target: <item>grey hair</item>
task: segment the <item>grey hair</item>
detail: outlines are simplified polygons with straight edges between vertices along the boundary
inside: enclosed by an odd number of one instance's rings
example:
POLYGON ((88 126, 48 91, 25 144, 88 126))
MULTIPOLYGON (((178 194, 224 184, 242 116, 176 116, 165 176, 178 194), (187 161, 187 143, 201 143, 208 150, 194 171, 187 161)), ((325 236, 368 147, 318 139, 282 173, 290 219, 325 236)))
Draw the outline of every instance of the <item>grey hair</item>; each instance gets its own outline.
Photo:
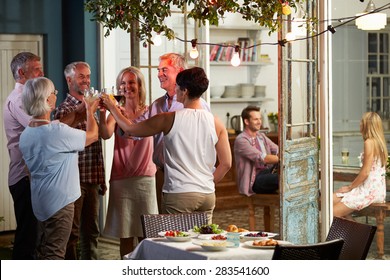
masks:
POLYGON ((75 71, 78 65, 83 65, 89 69, 90 69, 90 67, 88 63, 81 61, 76 61, 78 62, 73 62, 69 64, 65 67, 64 72, 65 78, 71 77, 73 78, 75 74, 75 71))
POLYGON ((10 66, 13 76, 16 82, 17 81, 21 79, 21 78, 18 72, 18 70, 22 68, 26 71, 26 64, 31 61, 40 61, 41 59, 40 57, 30 52, 21 52, 16 55, 13 58, 11 62, 10 66))
POLYGON ((176 53, 167 53, 165 54, 160 56, 159 58, 160 62, 162 60, 169 60, 170 62, 169 64, 179 70, 181 67, 182 69, 183 70, 188 69, 188 65, 186 59, 183 55, 176 53))
POLYGON ((47 99, 50 95, 55 89, 53 82, 49 79, 44 77, 36 77, 38 78, 29 79, 25 84, 22 95, 22 100, 23 108, 27 114, 34 117, 41 116, 52 110, 47 102, 47 99))

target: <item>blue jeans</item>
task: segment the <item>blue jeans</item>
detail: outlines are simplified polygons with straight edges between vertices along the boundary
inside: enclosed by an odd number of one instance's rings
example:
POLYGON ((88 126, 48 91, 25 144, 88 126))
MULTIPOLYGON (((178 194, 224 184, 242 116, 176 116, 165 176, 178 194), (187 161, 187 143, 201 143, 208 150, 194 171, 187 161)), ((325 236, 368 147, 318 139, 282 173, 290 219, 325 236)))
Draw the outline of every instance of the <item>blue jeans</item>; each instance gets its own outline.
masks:
POLYGON ((77 259, 88 260, 94 260, 98 259, 97 252, 98 238, 100 233, 98 221, 99 215, 99 193, 98 193, 100 186, 92 184, 81 183, 81 195, 79 199, 75 201, 75 205, 74 216, 71 234, 67 245, 67 249, 65 259, 73 260, 77 259), (80 246, 80 256, 78 256, 77 247, 78 241, 80 246))
POLYGON ((15 235, 12 257, 15 260, 20 260, 35 259, 35 252, 37 244, 38 224, 37 220, 33 212, 31 198, 30 179, 26 176, 15 184, 9 187, 9 189, 13 199, 15 216, 17 225, 15 235))

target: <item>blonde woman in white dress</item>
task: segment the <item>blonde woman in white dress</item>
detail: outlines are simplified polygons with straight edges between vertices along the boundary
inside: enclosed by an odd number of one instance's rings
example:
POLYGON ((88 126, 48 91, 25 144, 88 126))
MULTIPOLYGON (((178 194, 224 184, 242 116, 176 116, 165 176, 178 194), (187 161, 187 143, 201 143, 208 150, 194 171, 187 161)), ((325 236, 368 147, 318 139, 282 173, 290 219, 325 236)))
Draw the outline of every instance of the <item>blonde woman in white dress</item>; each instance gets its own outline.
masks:
POLYGON ((368 112, 363 115, 360 124, 360 129, 364 142, 364 152, 362 156, 362 166, 359 173, 350 185, 343 186, 334 193, 333 200, 333 212, 334 216, 352 219, 351 213, 356 210, 360 210, 368 206, 373 203, 380 203, 385 201, 386 195, 386 186, 385 177, 388 153, 382 125, 382 121, 379 115, 374 112, 368 112))

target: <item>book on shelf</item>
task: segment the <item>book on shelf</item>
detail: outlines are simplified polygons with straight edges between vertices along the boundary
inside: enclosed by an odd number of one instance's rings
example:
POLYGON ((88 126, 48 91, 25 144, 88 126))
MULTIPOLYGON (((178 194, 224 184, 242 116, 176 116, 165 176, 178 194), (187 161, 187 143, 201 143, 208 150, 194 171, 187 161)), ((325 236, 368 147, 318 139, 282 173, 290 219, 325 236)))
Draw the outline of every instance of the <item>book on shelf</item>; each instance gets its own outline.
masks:
POLYGON ((237 44, 240 48, 240 57, 241 61, 247 61, 248 51, 247 47, 249 46, 249 40, 251 40, 247 37, 239 37, 237 40, 237 44))
POLYGON ((219 46, 215 59, 215 61, 221 61, 221 57, 224 51, 225 47, 226 46, 222 45, 220 46, 219 46))
POLYGON ((215 45, 211 48, 209 49, 211 49, 210 53, 210 57, 209 59, 210 61, 214 61, 218 51, 219 47, 219 45, 215 45))
POLYGON ((234 47, 235 49, 234 45, 232 46, 230 46, 226 48, 225 56, 225 60, 223 61, 229 61, 233 58, 232 57, 234 51, 234 47))
POLYGON ((261 57, 260 58, 261 52, 261 40, 257 40, 252 50, 252 61, 255 62, 259 62, 261 57))
POLYGON ((234 51, 236 43, 236 41, 226 41, 225 44, 225 50, 221 59, 221 61, 230 61, 232 57, 232 55, 234 51))

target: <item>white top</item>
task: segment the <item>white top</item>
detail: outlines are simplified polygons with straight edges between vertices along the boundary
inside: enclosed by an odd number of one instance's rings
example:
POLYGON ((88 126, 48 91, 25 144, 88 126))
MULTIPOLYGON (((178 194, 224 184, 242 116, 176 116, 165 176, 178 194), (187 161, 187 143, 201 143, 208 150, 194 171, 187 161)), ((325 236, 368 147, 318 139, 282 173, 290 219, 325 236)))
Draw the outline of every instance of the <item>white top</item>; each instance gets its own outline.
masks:
POLYGON ((213 174, 216 161, 216 153, 215 146, 218 140, 215 129, 214 116, 208 111, 201 109, 188 109, 186 108, 175 112, 175 117, 173 125, 169 133, 164 136, 164 143, 165 147, 164 152, 165 161, 164 172, 165 179, 164 181, 163 192, 168 193, 182 193, 189 192, 212 193, 215 191, 214 179, 213 174))
POLYGON ((20 140, 20 149, 27 166, 31 174, 31 195, 33 211, 36 217, 40 221, 44 221, 51 217, 59 210, 78 199, 81 196, 80 187, 78 161, 78 152, 84 149, 86 138, 86 132, 82 130, 72 128, 55 120, 50 124, 37 127, 29 127, 28 125, 21 135, 20 140))

